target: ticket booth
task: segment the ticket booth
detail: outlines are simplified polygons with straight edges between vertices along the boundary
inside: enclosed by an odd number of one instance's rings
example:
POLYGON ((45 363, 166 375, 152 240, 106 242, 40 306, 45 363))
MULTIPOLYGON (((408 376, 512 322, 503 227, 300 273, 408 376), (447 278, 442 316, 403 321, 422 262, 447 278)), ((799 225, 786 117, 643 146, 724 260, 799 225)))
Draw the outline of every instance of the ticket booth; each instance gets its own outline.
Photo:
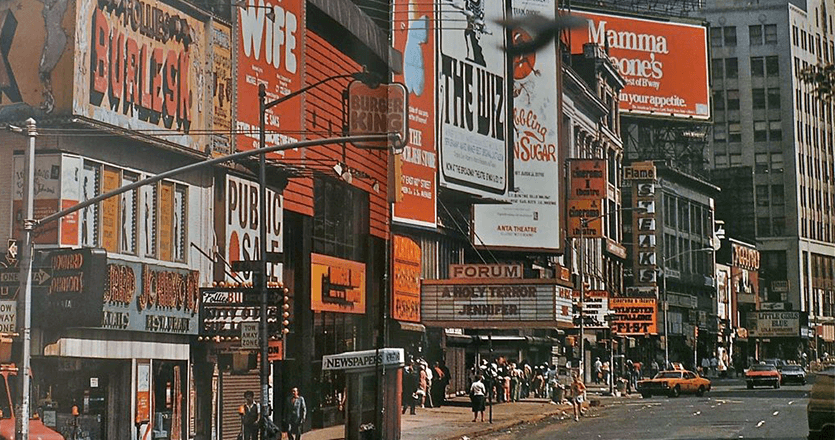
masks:
POLYGON ((344 439, 349 440, 361 440, 381 438, 396 440, 400 440, 401 416, 400 407, 402 387, 401 382, 404 359, 404 350, 399 348, 383 348, 385 349, 348 352, 323 357, 322 371, 342 370, 346 375, 346 410, 344 439))

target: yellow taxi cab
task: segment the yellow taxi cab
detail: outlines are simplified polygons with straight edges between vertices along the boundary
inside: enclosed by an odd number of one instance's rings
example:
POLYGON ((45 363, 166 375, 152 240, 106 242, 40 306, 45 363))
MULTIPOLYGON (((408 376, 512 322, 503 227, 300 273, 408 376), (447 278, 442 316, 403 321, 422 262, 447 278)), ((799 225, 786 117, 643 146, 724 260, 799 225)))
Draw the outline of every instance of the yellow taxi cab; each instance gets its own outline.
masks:
POLYGON ((697 396, 702 396, 707 391, 711 390, 711 382, 707 379, 691 371, 685 369, 678 365, 674 365, 674 369, 659 372, 654 378, 642 380, 638 382, 637 387, 638 392, 645 398, 649 398, 653 395, 666 395, 670 397, 677 397, 683 393, 695 394, 697 396))

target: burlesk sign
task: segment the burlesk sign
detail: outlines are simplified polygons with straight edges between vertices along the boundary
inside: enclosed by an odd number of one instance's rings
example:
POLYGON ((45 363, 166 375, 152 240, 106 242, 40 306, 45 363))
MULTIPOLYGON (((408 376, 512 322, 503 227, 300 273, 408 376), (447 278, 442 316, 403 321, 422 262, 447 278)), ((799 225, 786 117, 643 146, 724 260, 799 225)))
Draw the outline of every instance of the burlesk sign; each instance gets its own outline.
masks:
POLYGON ((205 150, 205 135, 199 133, 206 128, 208 112, 200 111, 200 104, 204 102, 202 85, 208 81, 205 59, 208 49, 204 23, 160 1, 134 0, 126 2, 118 0, 77 1, 73 103, 73 113, 125 129, 144 131, 151 135, 199 151, 205 150))

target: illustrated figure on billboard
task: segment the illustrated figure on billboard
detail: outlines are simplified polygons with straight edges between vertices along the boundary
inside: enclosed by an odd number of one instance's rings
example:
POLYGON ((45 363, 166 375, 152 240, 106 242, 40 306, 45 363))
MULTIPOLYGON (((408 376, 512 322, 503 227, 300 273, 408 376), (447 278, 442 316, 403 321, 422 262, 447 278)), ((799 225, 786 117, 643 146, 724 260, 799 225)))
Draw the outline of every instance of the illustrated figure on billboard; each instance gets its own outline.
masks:
POLYGON ((742 270, 741 275, 739 281, 738 289, 738 293, 749 294, 753 294, 753 287, 750 281, 749 276, 749 270, 742 270))
MULTIPOLYGON (((527 53, 529 54, 519 55, 513 58, 514 79, 515 79, 513 92, 514 98, 520 97, 524 91, 526 99, 529 106, 531 102, 531 93, 528 89, 528 82, 523 80, 533 74, 536 78, 541 75, 540 71, 536 69, 536 53, 527 53)), ((521 28, 517 28, 512 31, 512 40, 514 45, 532 41, 530 34, 521 28)))
POLYGON ((481 35, 489 32, 485 29, 484 18, 484 0, 464 0, 463 7, 452 2, 452 0, 446 0, 452 7, 459 10, 466 18, 467 22, 464 32, 464 37, 467 50, 467 54, 466 59, 482 66, 486 67, 486 63, 480 42, 481 35))
POLYGON ((404 53, 404 67, 403 65, 405 84, 408 92, 418 96, 422 95, 425 84, 425 66, 423 52, 421 46, 426 44, 428 40, 429 17, 425 16, 416 17, 414 2, 409 1, 409 17, 406 43, 404 53))

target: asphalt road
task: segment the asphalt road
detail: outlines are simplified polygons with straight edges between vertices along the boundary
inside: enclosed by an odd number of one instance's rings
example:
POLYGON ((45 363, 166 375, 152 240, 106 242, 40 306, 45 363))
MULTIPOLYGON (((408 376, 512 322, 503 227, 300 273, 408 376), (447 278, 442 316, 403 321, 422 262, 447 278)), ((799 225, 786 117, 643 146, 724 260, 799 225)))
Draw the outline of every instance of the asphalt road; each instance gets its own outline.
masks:
POLYGON ((785 385, 779 389, 765 388, 746 389, 743 379, 714 382, 713 390, 703 397, 685 396, 674 398, 656 396, 646 399, 637 396, 610 401, 603 407, 590 409, 585 417, 576 422, 567 417, 555 417, 533 425, 523 425, 514 429, 479 438, 485 440, 529 439, 533 440, 570 439, 768 439, 776 440, 805 439, 808 433, 806 406, 811 385, 785 385))

